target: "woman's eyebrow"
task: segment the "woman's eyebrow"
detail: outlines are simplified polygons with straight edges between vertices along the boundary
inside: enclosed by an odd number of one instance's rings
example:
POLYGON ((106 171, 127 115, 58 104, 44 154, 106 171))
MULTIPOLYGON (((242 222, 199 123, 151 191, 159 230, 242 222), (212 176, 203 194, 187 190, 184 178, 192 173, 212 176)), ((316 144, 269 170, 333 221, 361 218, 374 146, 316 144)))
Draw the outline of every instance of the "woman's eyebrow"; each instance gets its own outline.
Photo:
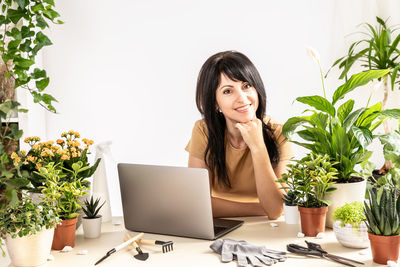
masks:
POLYGON ((217 88, 220 90, 226 87, 230 88, 234 86, 229 84, 228 85, 224 85, 224 86, 217 88))

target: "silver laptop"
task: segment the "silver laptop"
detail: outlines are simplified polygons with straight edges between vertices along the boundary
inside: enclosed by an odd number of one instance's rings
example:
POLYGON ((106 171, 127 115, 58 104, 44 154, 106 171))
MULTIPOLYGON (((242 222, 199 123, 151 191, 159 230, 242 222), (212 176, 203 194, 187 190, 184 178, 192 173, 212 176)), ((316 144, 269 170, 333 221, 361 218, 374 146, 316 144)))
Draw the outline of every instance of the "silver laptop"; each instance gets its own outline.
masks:
POLYGON ((204 169, 180 167, 159 166, 119 163, 118 168, 124 219, 126 229, 137 232, 144 232, 203 239, 213 240, 239 227, 244 222, 237 220, 213 219, 212 214, 211 202, 208 171, 204 169))

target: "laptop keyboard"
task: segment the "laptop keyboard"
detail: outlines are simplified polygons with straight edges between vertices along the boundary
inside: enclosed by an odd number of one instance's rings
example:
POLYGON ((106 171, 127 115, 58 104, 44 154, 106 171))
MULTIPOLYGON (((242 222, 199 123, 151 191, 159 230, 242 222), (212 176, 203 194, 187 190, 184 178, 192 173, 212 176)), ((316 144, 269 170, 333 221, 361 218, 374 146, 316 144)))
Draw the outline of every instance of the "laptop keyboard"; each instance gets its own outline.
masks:
POLYGON ((227 227, 215 226, 214 227, 214 232, 215 236, 217 235, 223 231, 227 229, 227 227))

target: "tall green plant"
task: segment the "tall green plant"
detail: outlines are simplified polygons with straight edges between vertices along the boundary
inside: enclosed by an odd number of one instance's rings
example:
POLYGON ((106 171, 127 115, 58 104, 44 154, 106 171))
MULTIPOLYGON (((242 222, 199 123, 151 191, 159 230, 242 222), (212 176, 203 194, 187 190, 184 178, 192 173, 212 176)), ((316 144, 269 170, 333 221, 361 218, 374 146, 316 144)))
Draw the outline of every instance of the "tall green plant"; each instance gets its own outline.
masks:
MULTIPOLYGON (((339 79, 347 79, 348 75, 353 67, 359 63, 364 70, 381 70, 392 69, 392 71, 379 78, 383 80, 384 92, 382 103, 382 108, 384 111, 388 98, 390 82, 392 90, 394 90, 396 84, 400 84, 400 75, 399 71, 400 67, 400 52, 399 47, 400 37, 400 33, 395 34, 396 29, 393 27, 387 26, 386 21, 376 16, 377 24, 375 27, 367 23, 362 24, 366 27, 367 31, 363 33, 364 38, 355 42, 350 45, 347 55, 338 59, 333 65, 332 67, 338 66, 341 71, 339 79)), ((386 173, 392 166, 390 161, 386 161, 381 170, 382 173, 386 173)), ((389 133, 390 131, 388 123, 384 122, 385 133, 389 133)))
POLYGON ((353 110, 356 102, 352 99, 350 99, 338 106, 339 101, 343 99, 345 95, 358 87, 366 84, 372 80, 382 77, 387 74, 392 70, 372 70, 352 75, 344 84, 337 88, 334 93, 331 101, 324 97, 318 95, 301 97, 296 98, 297 101, 309 106, 304 112, 308 112, 311 115, 292 117, 283 125, 283 134, 294 143, 304 147, 319 155, 329 155, 331 162, 337 162, 335 166, 338 171, 338 182, 348 182, 352 175, 356 173, 355 168, 356 165, 368 159, 373 154, 366 149, 373 139, 373 132, 385 119, 390 118, 400 119, 400 109, 392 109, 382 110, 381 103, 353 110), (296 141, 291 137, 296 134, 304 141, 296 141), (301 127, 299 131, 297 127, 301 127))
POLYGON ((2 127, 0 131, 0 153, 2 161, 0 178, 1 182, 0 186, 0 190, 7 190, 7 196, 15 196, 18 188, 15 186, 14 175, 17 172, 10 163, 10 156, 18 147, 18 142, 22 135, 22 130, 18 130, 18 125, 10 122, 10 117, 14 114, 20 112, 27 112, 27 109, 21 109, 19 104, 14 98, 14 90, 20 87, 29 91, 33 97, 33 101, 39 104, 48 110, 54 112, 56 111, 52 103, 57 100, 52 96, 44 92, 50 81, 45 70, 35 66, 37 56, 41 49, 52 44, 51 40, 45 35, 45 30, 49 28, 49 23, 59 24, 63 22, 56 19, 60 16, 54 9, 55 5, 53 0, 2 0, 0 4, 0 53, 1 57, 0 62, 0 100, 0 123, 2 127))

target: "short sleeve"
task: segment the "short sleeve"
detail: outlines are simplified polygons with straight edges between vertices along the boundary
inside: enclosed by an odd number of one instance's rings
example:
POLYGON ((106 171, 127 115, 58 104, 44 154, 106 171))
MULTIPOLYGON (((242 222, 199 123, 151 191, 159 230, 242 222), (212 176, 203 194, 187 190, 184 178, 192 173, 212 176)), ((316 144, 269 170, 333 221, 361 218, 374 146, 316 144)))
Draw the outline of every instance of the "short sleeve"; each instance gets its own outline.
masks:
POLYGON ((185 149, 191 155, 199 159, 204 160, 204 157, 207 145, 208 140, 207 135, 207 128, 205 123, 204 120, 197 120, 195 124, 192 131, 192 135, 185 149))

